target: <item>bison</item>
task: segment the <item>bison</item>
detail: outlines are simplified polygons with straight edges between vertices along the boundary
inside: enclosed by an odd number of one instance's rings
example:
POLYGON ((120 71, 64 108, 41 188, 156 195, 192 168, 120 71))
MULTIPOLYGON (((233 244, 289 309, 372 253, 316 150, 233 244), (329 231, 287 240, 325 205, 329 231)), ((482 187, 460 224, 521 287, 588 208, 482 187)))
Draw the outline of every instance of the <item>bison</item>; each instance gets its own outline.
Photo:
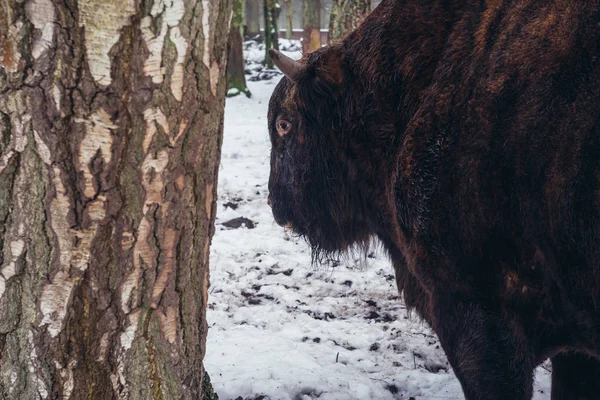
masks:
POLYGON ((393 262, 397 284, 406 301, 436 332, 467 399, 531 399, 534 368, 548 358, 552 359, 552 399, 599 399, 600 391, 600 2, 578 0, 384 0, 355 31, 336 44, 324 47, 295 62, 275 50, 270 55, 285 75, 276 87, 269 104, 268 127, 272 146, 269 200, 275 221, 308 240, 317 258, 364 244, 374 237, 380 240, 393 262))

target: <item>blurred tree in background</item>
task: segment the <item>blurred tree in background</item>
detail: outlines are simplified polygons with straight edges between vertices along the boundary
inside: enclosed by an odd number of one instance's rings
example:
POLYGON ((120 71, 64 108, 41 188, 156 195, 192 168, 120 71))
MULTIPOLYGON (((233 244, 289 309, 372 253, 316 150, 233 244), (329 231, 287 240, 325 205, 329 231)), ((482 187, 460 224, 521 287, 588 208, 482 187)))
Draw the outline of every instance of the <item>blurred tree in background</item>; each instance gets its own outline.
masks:
POLYGON ((243 34, 244 8, 244 0, 233 0, 233 14, 229 38, 229 50, 227 69, 228 97, 234 96, 243 93, 248 97, 252 96, 247 86, 245 76, 245 66, 243 50, 243 34))
POLYGON ((292 0, 284 0, 284 4, 286 5, 286 38, 288 39, 292 39, 293 33, 293 11, 292 0))
POLYGON ((302 0, 303 31, 303 53, 307 54, 321 48, 320 18, 321 5, 319 0, 302 0))
POLYGON ((356 28, 368 14, 370 11, 370 0, 333 0, 329 22, 328 39, 328 43, 331 44, 340 39, 346 34, 356 28))
POLYGON ((263 13, 265 29, 264 28, 265 36, 265 63, 266 67, 271 69, 275 67, 269 55, 268 50, 272 48, 279 50, 279 45, 278 41, 279 37, 279 17, 281 10, 280 5, 277 0, 263 0, 263 13))

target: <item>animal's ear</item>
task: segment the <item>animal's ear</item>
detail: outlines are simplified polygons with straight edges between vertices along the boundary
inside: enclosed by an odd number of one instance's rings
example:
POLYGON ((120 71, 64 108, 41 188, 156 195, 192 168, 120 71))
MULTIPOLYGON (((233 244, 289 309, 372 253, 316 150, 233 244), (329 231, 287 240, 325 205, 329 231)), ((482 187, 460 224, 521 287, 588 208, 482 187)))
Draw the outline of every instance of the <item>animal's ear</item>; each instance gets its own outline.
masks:
POLYGON ((343 67, 344 57, 342 49, 335 46, 326 48, 322 51, 315 53, 315 57, 309 57, 309 62, 314 68, 316 80, 320 80, 335 86, 341 86, 344 82, 346 77, 345 76, 343 67))
POLYGON ((299 93, 296 105, 302 110, 307 118, 316 121, 325 121, 331 117, 338 102, 344 85, 347 78, 344 71, 344 61, 342 48, 337 47, 324 47, 308 55, 306 60, 308 66, 301 78, 296 83, 296 87, 299 93))

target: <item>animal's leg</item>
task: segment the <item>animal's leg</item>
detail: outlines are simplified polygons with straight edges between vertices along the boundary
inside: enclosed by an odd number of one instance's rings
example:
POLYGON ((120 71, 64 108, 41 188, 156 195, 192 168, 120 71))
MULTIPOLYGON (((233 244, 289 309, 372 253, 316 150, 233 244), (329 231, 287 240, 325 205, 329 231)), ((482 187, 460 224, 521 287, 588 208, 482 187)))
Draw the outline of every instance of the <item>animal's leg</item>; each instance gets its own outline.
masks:
POLYGON ((461 301, 458 294, 435 299, 432 310, 434 317, 434 328, 453 368, 456 375, 460 381, 467 400, 494 400, 498 399, 525 400, 531 399, 532 394, 534 365, 532 356, 526 344, 515 336, 508 325, 498 314, 486 309, 478 303, 461 301))
POLYGON ((600 361, 580 354, 560 354, 552 358, 552 400, 585 400, 600 399, 600 361))

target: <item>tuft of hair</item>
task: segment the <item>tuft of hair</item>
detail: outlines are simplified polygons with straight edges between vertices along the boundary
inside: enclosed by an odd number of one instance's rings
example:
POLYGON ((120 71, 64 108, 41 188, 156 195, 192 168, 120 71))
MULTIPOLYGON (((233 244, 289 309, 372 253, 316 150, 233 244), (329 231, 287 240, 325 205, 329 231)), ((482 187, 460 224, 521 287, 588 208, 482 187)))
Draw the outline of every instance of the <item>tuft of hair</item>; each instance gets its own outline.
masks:
POLYGON ((374 236, 367 239, 353 244, 349 248, 342 250, 337 250, 333 251, 324 249, 316 244, 311 243, 307 238, 304 238, 311 248, 311 267, 314 269, 327 268, 334 268, 343 264, 349 265, 351 264, 358 265, 361 270, 366 270, 369 266, 369 255, 380 250, 381 244, 374 236))

